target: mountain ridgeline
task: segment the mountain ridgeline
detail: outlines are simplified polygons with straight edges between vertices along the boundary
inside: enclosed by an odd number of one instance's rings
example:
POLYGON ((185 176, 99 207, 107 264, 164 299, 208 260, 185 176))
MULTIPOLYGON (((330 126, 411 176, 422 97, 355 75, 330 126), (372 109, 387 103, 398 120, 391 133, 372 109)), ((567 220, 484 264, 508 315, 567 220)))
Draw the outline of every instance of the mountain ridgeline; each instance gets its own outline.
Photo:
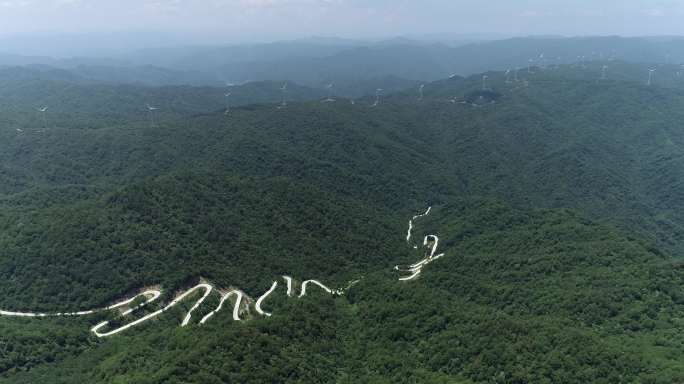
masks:
POLYGON ((654 38, 605 36, 571 37, 524 37, 487 41, 423 41, 401 38, 375 42, 367 41, 313 39, 265 44, 152 48, 125 53, 112 57, 57 59, 47 57, 0 54, 0 66, 25 66, 52 71, 57 68, 70 76, 87 81, 109 84, 132 84, 154 86, 182 85, 221 86, 227 82, 236 83, 285 79, 310 87, 321 89, 334 82, 340 95, 357 98, 376 90, 368 84, 383 84, 379 87, 389 91, 411 86, 418 81, 435 81, 454 74, 465 76, 490 70, 500 70, 604 60, 620 60, 639 63, 666 64, 684 63, 684 40, 677 37, 654 38))
POLYGON ((99 340, 87 332, 106 315, 77 318, 0 318, 0 375, 6 383, 134 382, 139 383, 303 382, 338 383, 670 383, 684 380, 683 350, 684 280, 684 201, 678 191, 683 183, 684 94, 676 66, 659 66, 657 79, 646 85, 649 66, 608 60, 559 65, 532 66, 521 70, 439 80, 406 91, 324 102, 327 94, 301 87, 302 97, 282 105, 277 85, 269 95, 236 104, 226 113, 219 88, 109 86, 40 79, 16 80, 16 92, 0 92, 0 105, 11 105, 0 135, 0 309, 57 312, 103 307, 145 287, 163 287, 169 293, 206 280, 224 288, 238 287, 255 300, 284 274, 301 281, 316 278, 336 288, 357 282, 338 296, 320 291, 292 300, 279 290, 266 303, 274 316, 245 315, 245 321, 234 322, 227 310, 217 313, 213 322, 177 327, 184 313, 180 308, 113 337, 99 340), (415 241, 423 241, 423 234, 437 234, 442 257, 426 266, 416 280, 400 282, 394 266, 419 261, 423 251, 406 240, 407 221, 430 206, 430 214, 412 221, 415 241), (32 96, 70 83, 54 100, 60 113, 40 122, 35 109, 23 107, 32 96), (161 108, 153 122, 137 107, 151 99, 161 108), (173 100, 186 99, 211 107, 174 109, 173 100))

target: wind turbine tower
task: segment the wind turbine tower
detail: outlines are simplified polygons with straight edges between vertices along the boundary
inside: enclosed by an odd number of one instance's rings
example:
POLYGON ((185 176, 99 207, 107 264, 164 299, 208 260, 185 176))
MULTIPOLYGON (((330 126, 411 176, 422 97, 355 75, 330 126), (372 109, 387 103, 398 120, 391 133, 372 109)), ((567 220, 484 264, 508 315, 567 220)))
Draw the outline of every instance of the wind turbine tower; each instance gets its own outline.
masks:
POLYGON ((651 86, 653 81, 653 75, 656 70, 654 69, 649 69, 649 76, 647 84, 649 86, 651 86))
POLYGON ((229 92, 224 95, 226 99, 226 109, 224 114, 227 115, 230 113, 230 98, 232 94, 232 92, 229 92))
POLYGON ((374 104, 373 103, 372 107, 377 107, 380 103, 380 97, 383 90, 383 89, 378 88, 376 91, 376 98, 374 104))
POLYGON ((44 129, 48 128, 47 127, 47 120, 46 113, 48 109, 47 105, 43 107, 37 109, 40 113, 41 114, 44 125, 44 129))
POLYGON ((148 104, 146 105, 149 115, 150 119, 150 123, 152 127, 156 127, 155 117, 154 116, 154 112, 159 109, 156 107, 151 106, 148 104))
POLYGON ((325 87, 328 89, 328 94, 327 99, 324 100, 324 102, 333 102, 337 101, 333 98, 333 94, 335 85, 334 83, 331 83, 325 87))
POLYGON ((286 81, 280 89, 282 94, 282 100, 281 104, 279 108, 283 108, 287 106, 286 95, 288 84, 286 81))

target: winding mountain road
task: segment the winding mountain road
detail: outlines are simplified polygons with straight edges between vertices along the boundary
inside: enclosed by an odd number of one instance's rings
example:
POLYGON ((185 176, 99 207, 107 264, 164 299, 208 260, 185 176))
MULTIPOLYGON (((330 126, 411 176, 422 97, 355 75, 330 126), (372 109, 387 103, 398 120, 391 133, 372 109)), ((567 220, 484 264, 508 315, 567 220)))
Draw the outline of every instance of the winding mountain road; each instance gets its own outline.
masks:
POLYGON ((421 217, 429 215, 430 212, 432 207, 430 207, 432 206, 428 207, 425 213, 413 216, 411 220, 409 220, 409 226, 407 235, 406 239, 407 243, 410 243, 410 240, 412 235, 413 225, 413 221, 421 217))
MULTIPOLYGON (((192 315, 217 288, 208 283, 200 283, 180 293, 164 307, 141 317, 117 328, 109 330, 103 330, 110 324, 111 320, 104 321, 97 324, 90 329, 94 335, 101 338, 115 335, 148 321, 166 312, 185 300, 196 291, 203 291, 202 296, 198 298, 186 314, 181 323, 181 327, 187 326, 192 321, 192 315)), ((116 309, 123 309, 140 297, 145 297, 145 301, 131 308, 127 308, 120 313, 119 318, 127 316, 158 299, 163 292, 150 289, 135 295, 132 297, 107 307, 98 309, 75 312, 43 313, 4 311, 0 309, 0 316, 35 318, 81 316, 85 316, 116 309)), ((248 311, 250 301, 246 294, 240 290, 234 289, 222 294, 217 308, 205 315, 199 322, 200 325, 204 324, 215 315, 222 310, 226 301, 232 296, 237 296, 233 305, 232 317, 234 321, 241 321, 240 314, 244 311, 248 311)), ((344 289, 332 290, 317 280, 305 280, 301 286, 301 292, 298 297, 300 298, 306 295, 307 285, 312 284, 317 285, 329 294, 340 295, 344 293, 344 289)), ((269 290, 259 297, 254 305, 256 312, 260 315, 269 317, 273 314, 262 310, 262 303, 276 290, 278 284, 275 280, 269 290)), ((293 279, 288 276, 282 276, 287 285, 287 297, 293 297, 293 279)))
POLYGON ((264 315, 269 317, 273 315, 272 314, 264 311, 262 310, 261 305, 266 298, 277 288, 278 282, 274 281, 270 289, 260 297, 258 299, 255 305, 256 312, 260 314, 260 315, 264 315))
MULTIPOLYGON (((203 291, 202 295, 194 303, 185 315, 180 326, 184 327, 191 323, 193 314, 215 290, 221 295, 219 303, 215 309, 207 314, 199 321, 200 325, 204 324, 223 309, 225 302, 232 296, 236 297, 233 306, 232 316, 234 321, 241 321, 241 314, 248 312, 252 300, 242 291, 237 289, 221 292, 209 283, 202 282, 176 295, 174 299, 163 307, 117 328, 109 330, 104 330, 112 320, 102 321, 90 329, 94 335, 101 338, 115 335, 152 319, 171 309, 197 291, 203 291)), ((148 305, 158 300, 163 292, 157 289, 148 289, 127 299, 103 308, 73 312, 45 313, 8 311, 0 310, 0 316, 34 318, 86 316, 117 309, 121 310, 118 318, 123 318, 148 305), (129 306, 141 297, 146 299, 142 302, 134 306, 129 306)), ((422 246, 428 248, 423 259, 406 267, 394 266, 395 270, 409 273, 411 275, 399 278, 400 281, 409 281, 418 277, 426 265, 444 256, 444 252, 435 256, 438 248, 439 238, 435 235, 425 235, 422 246)), ((332 295, 342 295, 360 280, 351 281, 345 289, 331 289, 319 281, 311 279, 302 282, 298 298, 304 297, 307 293, 307 287, 312 284, 332 295)), ((254 307, 257 313, 262 316, 269 317, 273 314, 262 309, 265 300, 278 288, 278 282, 274 281, 269 289, 256 300, 254 307)), ((406 238, 408 245, 411 241, 414 221, 430 214, 431 206, 423 213, 415 216, 410 220, 406 238)), ((293 278, 289 276, 282 276, 287 288, 287 297, 295 297, 293 278)), ((414 250, 419 247, 414 245, 414 250)))
POLYGON ((104 308, 76 312, 54 313, 50 314, 46 313, 18 312, 6 311, 0 310, 0 316, 21 317, 58 317, 81 316, 89 315, 101 312, 115 309, 126 306, 135 301, 138 297, 143 296, 147 298, 147 300, 134 308, 131 308, 122 313, 122 315, 128 314, 160 298, 161 292, 157 290, 147 290, 121 302, 112 305, 104 308))
MULTIPOLYGON (((425 266, 444 256, 444 253, 435 255, 439 242, 439 238, 435 235, 425 235, 423 242, 423 247, 427 247, 430 251, 425 253, 425 257, 416 263, 412 264, 407 267, 402 267, 398 265, 393 268, 396 270, 402 272, 410 273, 410 275, 404 277, 400 277, 398 281, 410 281, 416 279, 421 273, 425 266)), ((409 222, 408 230, 406 240, 410 245, 410 241, 414 227, 413 222, 417 219, 429 215, 432 207, 428 207, 425 213, 414 216, 409 222)), ((413 248, 417 249, 418 245, 414 245, 413 248)))
MULTIPOLYGON (((305 296, 307 292, 307 287, 310 283, 316 285, 329 294, 334 295, 343 295, 346 289, 331 289, 326 286, 317 280, 307 280, 303 282, 302 281, 300 293, 298 297, 301 298, 305 296)), ((262 315, 270 317, 272 314, 264 311, 262 308, 263 301, 274 292, 278 285, 277 281, 274 281, 270 289, 260 297, 258 299, 255 305, 256 312, 262 315)), ((293 297, 293 279, 288 276, 283 276, 283 278, 286 282, 287 286, 287 297, 293 297)), ((350 286, 356 283, 355 282, 351 282, 350 286)))
POLYGON ((241 321, 240 316, 239 318, 241 302, 246 295, 242 291, 238 290, 232 290, 222 296, 218 306, 215 310, 206 315, 200 320, 200 324, 203 324, 222 309, 224 303, 230 296, 235 295, 237 296, 234 306, 233 311, 233 320, 237 321, 241 321))

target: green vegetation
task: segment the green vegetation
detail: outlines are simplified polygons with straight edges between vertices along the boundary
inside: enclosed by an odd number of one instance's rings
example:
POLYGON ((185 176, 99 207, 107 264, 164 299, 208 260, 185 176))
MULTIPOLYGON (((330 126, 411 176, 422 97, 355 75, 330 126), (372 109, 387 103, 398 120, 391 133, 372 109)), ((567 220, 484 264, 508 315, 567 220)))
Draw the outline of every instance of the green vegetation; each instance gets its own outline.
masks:
MULTIPOLYGON (((152 126, 119 106, 120 115, 107 121, 95 107, 80 115, 70 111, 45 128, 35 128, 36 117, 15 109, 0 131, 0 309, 66 311, 104 306, 143 286, 161 285, 168 294, 204 278, 222 287, 238 287, 256 299, 283 273, 301 279, 315 278, 338 288, 355 278, 362 280, 344 295, 335 298, 316 291, 303 299, 287 298, 281 288, 267 304, 274 316, 235 323, 226 310, 202 326, 177 327, 185 313, 181 307, 111 338, 96 339, 87 329, 113 314, 71 319, 0 319, 0 378, 7 383, 267 383, 672 383, 684 380, 684 270, 678 258, 683 254, 684 206, 677 189, 682 183, 684 134, 677 125, 684 117, 684 93, 677 87, 650 87, 623 79, 596 81, 593 68, 569 67, 520 75, 522 81, 506 83, 504 73, 489 73, 490 91, 481 92, 481 77, 455 78, 426 85, 422 103, 411 93, 389 95, 374 109, 370 98, 351 103, 293 102, 284 110, 268 104, 249 104, 230 111, 175 111, 152 126), (428 265, 416 281, 400 282, 391 267, 423 256, 405 243, 407 220, 427 205, 435 206, 431 215, 417 220, 414 235, 437 233, 444 257, 428 265), (490 103, 460 104, 451 99, 476 101, 483 94, 490 103)), ((128 91, 100 86, 98 93, 88 86, 74 88, 74 98, 94 105, 114 94, 124 98, 128 91)), ((188 88, 184 94, 203 95, 202 89, 188 88)))
POLYGON ((301 278, 324 278, 342 284, 371 266, 389 263, 404 251, 403 243, 389 239, 399 239, 405 223, 396 221, 376 210, 285 179, 265 180, 244 180, 196 175, 184 175, 164 178, 129 187, 100 201, 71 205, 7 217, 3 222, 0 246, 3 250, 0 274, 4 277, 1 289, 7 293, 3 306, 13 308, 60 311, 65 304, 74 309, 106 306, 123 293, 142 287, 159 284, 169 287, 177 287, 202 276, 224 287, 236 285, 256 297, 277 276, 288 274, 301 278))
MULTIPOLYGON (((44 129, 48 128, 87 129, 136 124, 149 124, 148 104, 159 109, 155 113, 156 121, 172 121, 180 117, 223 111, 229 103, 231 107, 262 103, 273 103, 282 101, 281 82, 271 81, 252 82, 228 87, 192 87, 183 85, 155 87, 136 85, 115 85, 89 81, 64 71, 52 70, 41 70, 19 67, 0 68, 0 106, 3 112, 1 119, 8 128, 44 129), (44 119, 36 109, 48 106, 44 119), (230 99, 226 99, 226 91, 231 93, 230 99)), ((286 96, 289 102, 321 99, 326 95, 325 91, 289 84, 286 96)))
MULTIPOLYGON (((683 378, 681 318, 684 307, 680 289, 684 274, 662 255, 655 254, 638 241, 627 239, 611 228, 584 221, 575 214, 564 210, 525 212, 513 210, 500 203, 485 201, 460 201, 439 208, 425 226, 451 234, 445 239, 448 255, 427 267, 424 276, 412 284, 399 282, 386 270, 369 274, 344 297, 335 299, 319 294, 303 300, 286 300, 280 290, 273 317, 236 324, 227 313, 200 327, 176 328, 181 316, 170 315, 116 337, 95 343, 87 353, 72 352, 73 356, 34 369, 26 374, 9 376, 11 382, 72 382, 76 378, 90 382, 196 383, 236 381, 247 382, 410 382, 414 380, 430 383, 470 382, 611 383, 617 381, 653 383, 675 382, 683 378)), ((34 319, 27 324, 44 324, 34 319)))

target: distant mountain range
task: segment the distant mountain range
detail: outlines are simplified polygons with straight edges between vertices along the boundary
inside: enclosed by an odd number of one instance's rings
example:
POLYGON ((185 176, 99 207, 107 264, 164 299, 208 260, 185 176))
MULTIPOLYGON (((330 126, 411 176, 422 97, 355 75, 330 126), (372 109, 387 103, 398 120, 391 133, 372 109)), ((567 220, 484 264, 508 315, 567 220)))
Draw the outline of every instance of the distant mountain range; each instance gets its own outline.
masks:
POLYGON ((487 71, 603 60, 619 60, 648 63, 684 63, 684 40, 676 37, 645 38, 601 37, 545 37, 529 37, 461 44, 434 43, 401 38, 372 43, 359 41, 323 38, 265 44, 222 46, 189 46, 138 50, 112 58, 81 58, 57 59, 46 57, 0 54, 0 66, 22 66, 39 65, 60 68, 89 81, 109 83, 123 83, 158 86, 167 85, 206 85, 221 86, 227 83, 267 80, 289 80, 309 87, 322 88, 334 82, 340 95, 355 97, 374 92, 374 87, 394 90, 415 86, 417 82, 432 81, 455 74, 466 75, 487 71), (373 83, 373 87, 363 86, 365 82, 373 83))

